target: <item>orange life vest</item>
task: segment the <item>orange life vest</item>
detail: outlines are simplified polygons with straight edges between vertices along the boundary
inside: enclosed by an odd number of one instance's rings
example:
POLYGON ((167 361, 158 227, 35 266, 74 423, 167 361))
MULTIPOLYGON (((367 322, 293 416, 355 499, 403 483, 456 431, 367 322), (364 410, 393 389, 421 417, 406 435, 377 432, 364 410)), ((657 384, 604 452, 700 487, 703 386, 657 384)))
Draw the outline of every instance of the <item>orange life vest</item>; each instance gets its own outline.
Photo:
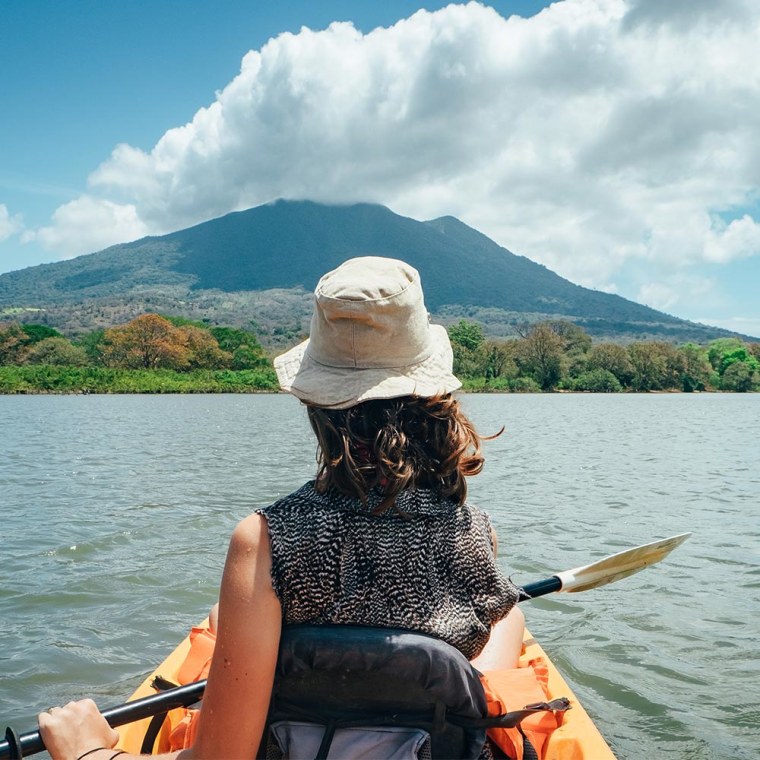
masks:
MULTIPOLYGON (((191 683, 207 678, 216 641, 216 636, 209 628, 201 627, 192 627, 190 635, 191 647, 178 673, 177 679, 180 685, 191 683)), ((173 719, 168 738, 169 746, 164 751, 175 751, 191 747, 196 737, 200 715, 200 709, 187 708, 183 711, 174 711, 169 714, 173 719)))
MULTIPOLYGON (((525 666, 514 669, 488 671, 482 674, 481 681, 485 691, 488 704, 488 716, 495 716, 523 708, 529 705, 544 702, 549 698, 548 689, 548 671, 546 663, 543 658, 539 657, 528 662, 525 666)), ((488 738, 510 758, 517 760, 523 760, 524 734, 533 746, 539 758, 544 758, 543 749, 549 734, 561 725, 563 713, 548 711, 534 713, 522 721, 519 728, 490 728, 487 732, 488 738)))

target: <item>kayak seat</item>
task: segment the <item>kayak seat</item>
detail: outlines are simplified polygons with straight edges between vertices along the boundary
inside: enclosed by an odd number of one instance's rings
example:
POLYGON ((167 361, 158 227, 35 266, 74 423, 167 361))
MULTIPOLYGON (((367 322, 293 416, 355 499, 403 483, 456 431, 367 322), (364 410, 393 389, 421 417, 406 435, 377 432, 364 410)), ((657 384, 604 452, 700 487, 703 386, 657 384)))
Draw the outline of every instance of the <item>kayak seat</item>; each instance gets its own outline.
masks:
POLYGON ((268 723, 260 757, 294 760, 405 760, 427 757, 431 760, 478 759, 485 741, 487 704, 478 673, 460 651, 436 637, 406 630, 339 625, 302 626, 296 625, 283 628, 268 723))

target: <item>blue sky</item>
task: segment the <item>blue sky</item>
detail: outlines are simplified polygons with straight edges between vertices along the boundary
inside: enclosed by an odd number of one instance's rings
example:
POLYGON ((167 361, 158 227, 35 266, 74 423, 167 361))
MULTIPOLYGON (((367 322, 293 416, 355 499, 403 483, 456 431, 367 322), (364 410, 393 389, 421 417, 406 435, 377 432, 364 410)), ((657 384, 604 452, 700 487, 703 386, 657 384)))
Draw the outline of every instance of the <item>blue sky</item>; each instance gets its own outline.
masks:
POLYGON ((148 0, 3 0, 0 31, 0 272, 83 254, 147 234, 160 234, 279 197, 307 197, 327 202, 376 201, 419 220, 452 213, 506 246, 585 286, 614 292, 683 317, 760 336, 760 148, 755 137, 760 124, 760 62, 755 50, 760 27, 760 7, 744 0, 564 0, 553 5, 532 1, 461 5, 409 2, 278 2, 148 0))

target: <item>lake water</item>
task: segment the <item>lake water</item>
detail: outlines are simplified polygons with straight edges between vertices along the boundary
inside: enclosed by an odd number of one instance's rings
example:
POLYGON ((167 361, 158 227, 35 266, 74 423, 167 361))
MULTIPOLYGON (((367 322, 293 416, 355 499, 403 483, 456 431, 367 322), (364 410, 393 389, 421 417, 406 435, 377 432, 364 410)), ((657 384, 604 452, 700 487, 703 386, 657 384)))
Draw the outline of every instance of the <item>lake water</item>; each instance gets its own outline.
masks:
MULTIPOLYGON (((484 434, 506 426, 505 434, 486 445, 487 469, 470 483, 470 500, 490 510, 499 535, 502 563, 517 582, 529 582, 628 547, 689 530, 695 535, 661 564, 605 588, 576 595, 555 595, 524 604, 530 628, 560 667, 620 758, 747 759, 760 757, 760 505, 760 396, 756 395, 469 395, 463 405, 484 434)), ((240 518, 292 490, 314 474, 314 447, 302 407, 291 397, 275 395, 228 396, 0 396, 0 723, 30 730, 38 710, 89 694, 103 705, 120 703, 206 612, 215 599, 229 533, 240 518)))

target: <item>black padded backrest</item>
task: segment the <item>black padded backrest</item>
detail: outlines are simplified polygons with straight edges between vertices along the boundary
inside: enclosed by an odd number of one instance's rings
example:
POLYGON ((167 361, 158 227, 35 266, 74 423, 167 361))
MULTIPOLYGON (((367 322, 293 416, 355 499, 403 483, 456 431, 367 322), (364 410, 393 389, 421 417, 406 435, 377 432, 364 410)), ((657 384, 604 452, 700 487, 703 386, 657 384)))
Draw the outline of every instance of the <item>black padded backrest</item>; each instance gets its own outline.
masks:
POLYGON ((433 758, 477 758, 485 740, 485 729, 464 728, 443 720, 444 710, 462 717, 479 718, 486 715, 487 705, 477 674, 462 653, 442 640, 423 634, 397 629, 327 625, 323 626, 286 626, 282 632, 270 720, 306 720, 311 722, 350 721, 363 725, 371 721, 389 725, 414 725, 430 732, 433 758))

